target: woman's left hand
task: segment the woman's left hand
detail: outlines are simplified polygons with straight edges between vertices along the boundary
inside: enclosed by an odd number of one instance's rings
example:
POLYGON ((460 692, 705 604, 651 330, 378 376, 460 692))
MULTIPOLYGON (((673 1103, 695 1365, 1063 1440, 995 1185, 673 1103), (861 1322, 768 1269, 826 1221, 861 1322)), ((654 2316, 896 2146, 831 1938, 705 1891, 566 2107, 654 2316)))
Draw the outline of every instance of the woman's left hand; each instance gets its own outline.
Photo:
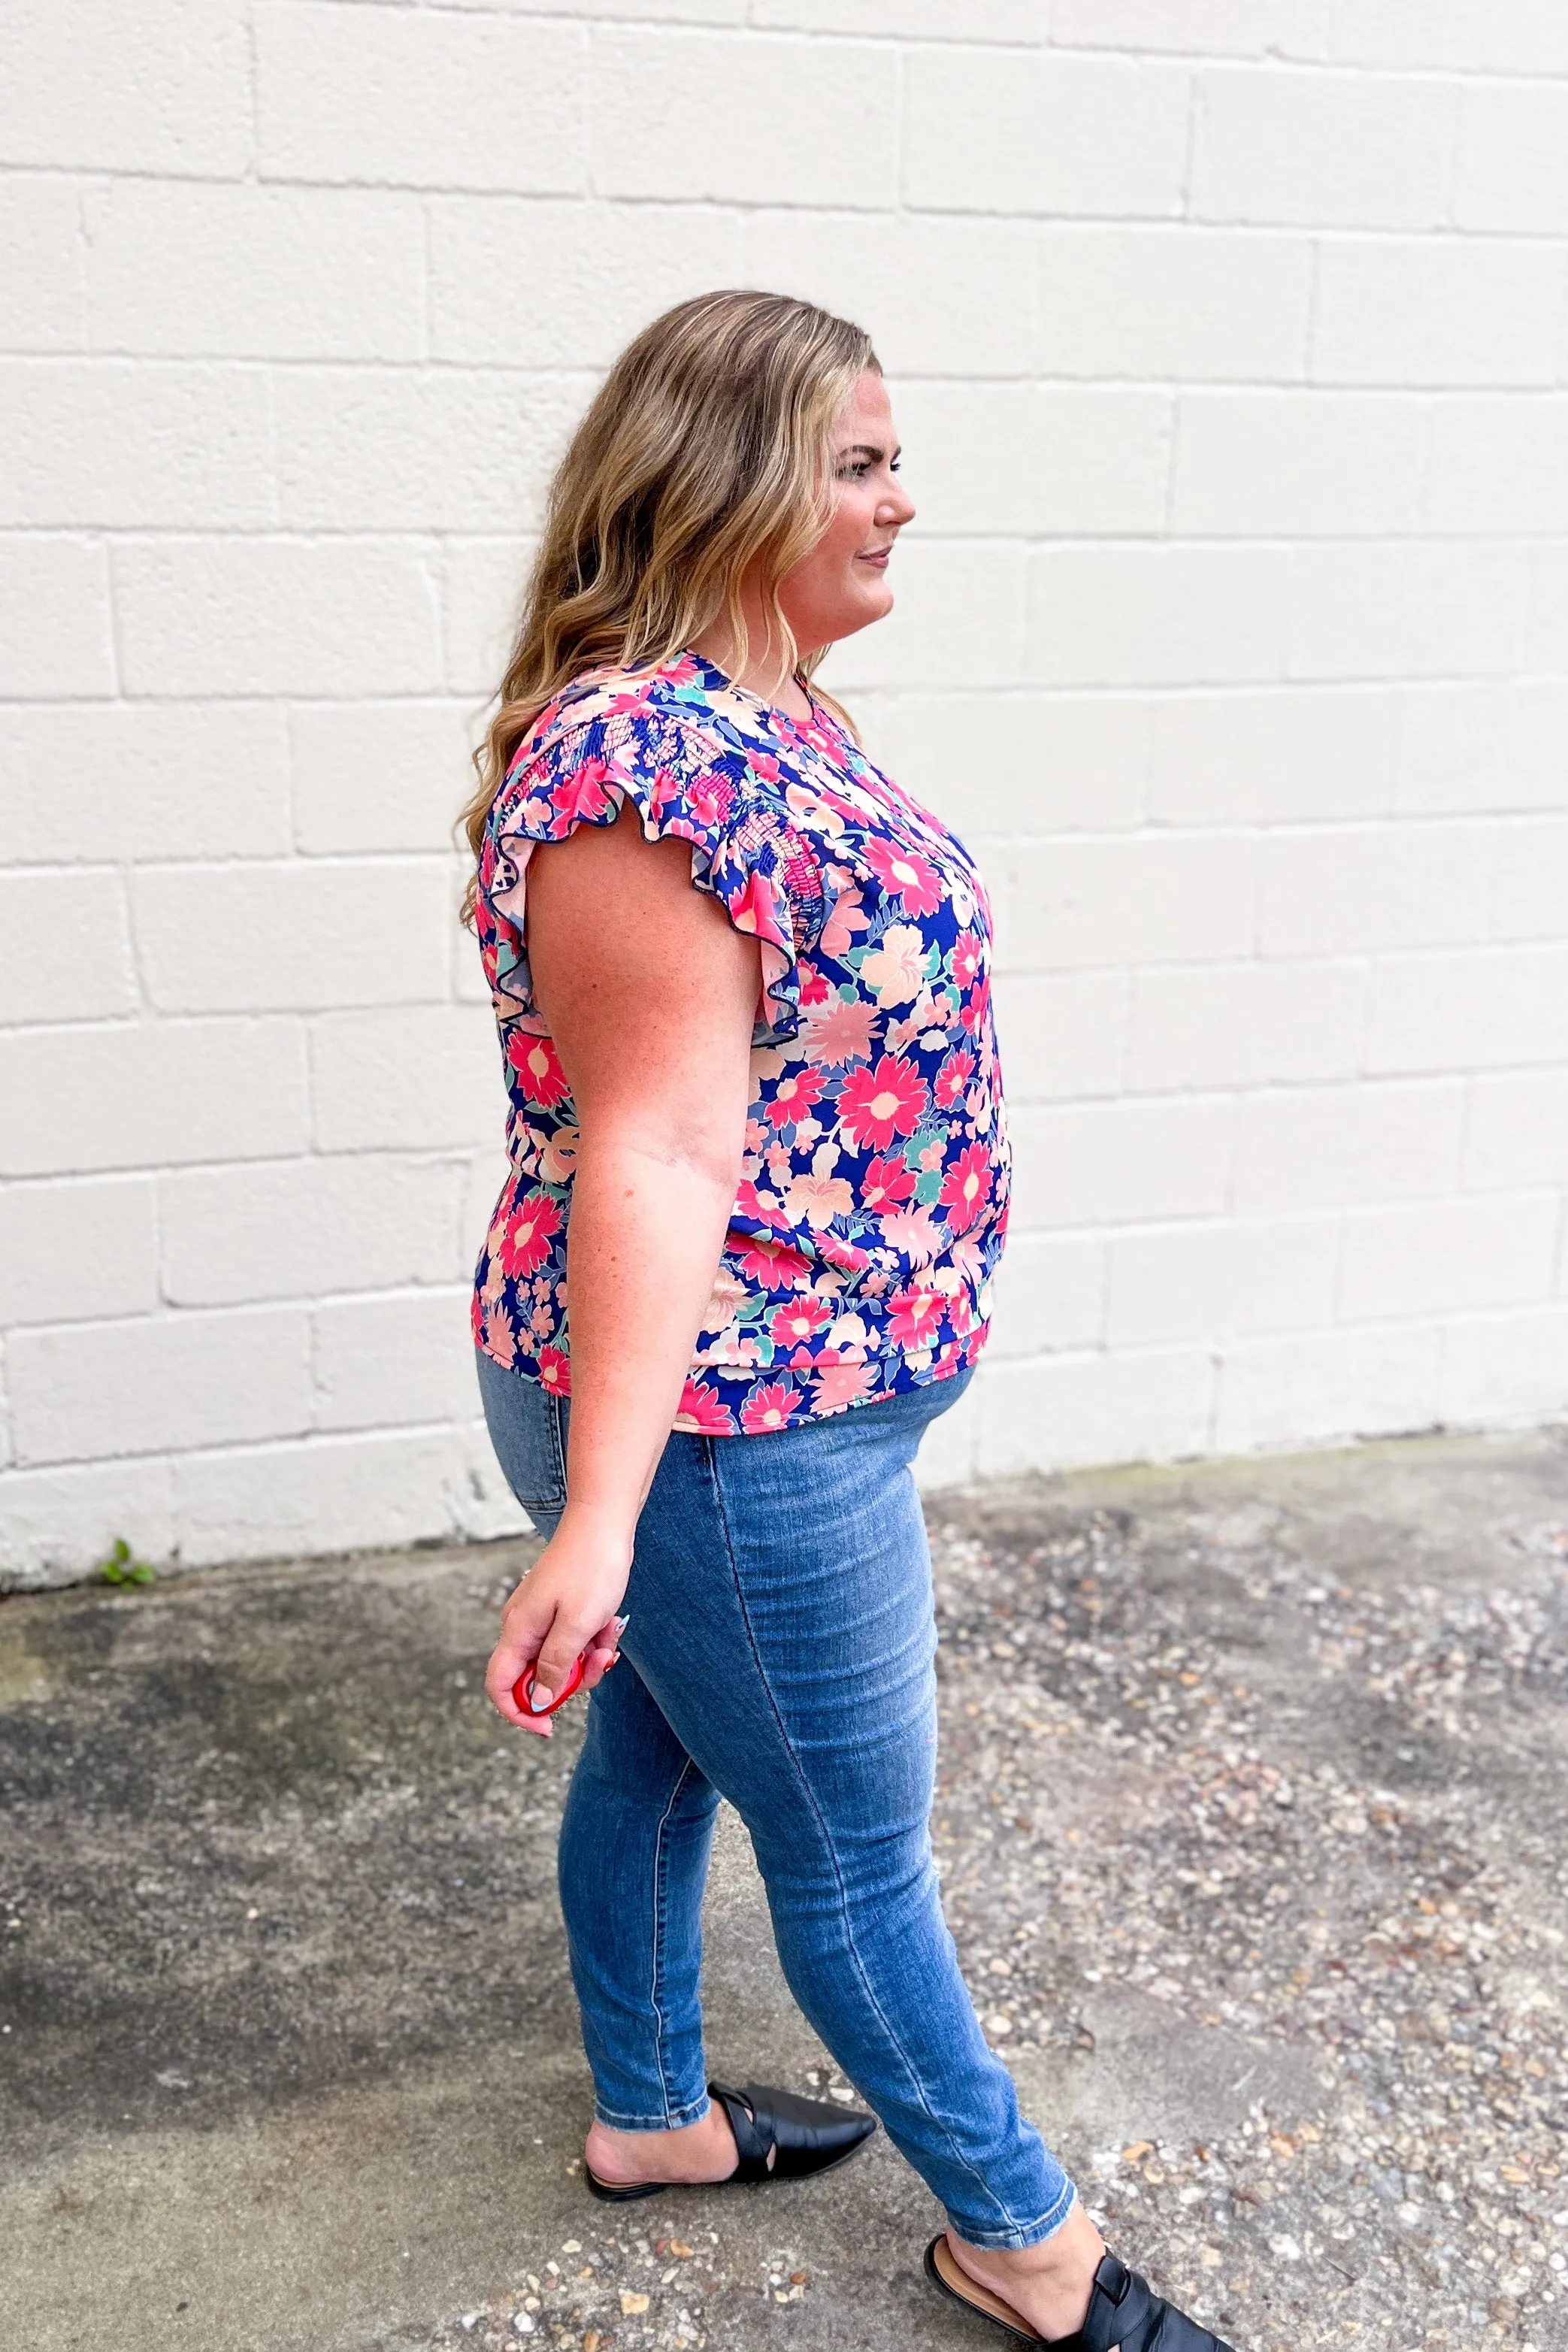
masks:
POLYGON ((548 1738, 552 1728, 550 1717, 519 1707, 514 1685, 531 1666, 536 1668, 540 1696, 546 1699, 563 1687, 576 1655, 584 1656, 583 1687, 592 1689, 615 1663, 625 1620, 616 1615, 628 1579, 630 1545, 585 1542, 567 1516, 530 1573, 521 1580, 504 1606, 501 1632, 486 1670, 486 1692, 506 1720, 548 1738))

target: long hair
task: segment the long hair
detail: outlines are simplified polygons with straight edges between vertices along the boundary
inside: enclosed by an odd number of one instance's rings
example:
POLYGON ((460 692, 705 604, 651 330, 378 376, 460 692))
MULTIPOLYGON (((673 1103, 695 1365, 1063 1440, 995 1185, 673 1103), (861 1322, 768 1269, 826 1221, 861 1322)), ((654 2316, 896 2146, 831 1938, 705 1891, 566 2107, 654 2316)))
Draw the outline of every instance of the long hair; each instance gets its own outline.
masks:
MULTIPOLYGON (((705 294, 674 308, 645 328, 616 362, 574 436, 552 487, 543 532, 495 710, 474 758, 479 785, 461 819, 477 861, 490 810, 518 745, 541 710, 578 677, 602 667, 640 671, 671 657, 726 616, 734 641, 733 668, 742 672, 751 656, 742 593, 748 577, 759 583, 767 633, 764 653, 777 651, 781 678, 794 669, 808 674, 827 648, 798 646, 778 604, 779 583, 818 541, 830 520, 829 428, 861 374, 880 369, 865 331, 803 300, 748 289, 705 294)), ((476 887, 470 881, 463 915, 471 919, 476 887)))

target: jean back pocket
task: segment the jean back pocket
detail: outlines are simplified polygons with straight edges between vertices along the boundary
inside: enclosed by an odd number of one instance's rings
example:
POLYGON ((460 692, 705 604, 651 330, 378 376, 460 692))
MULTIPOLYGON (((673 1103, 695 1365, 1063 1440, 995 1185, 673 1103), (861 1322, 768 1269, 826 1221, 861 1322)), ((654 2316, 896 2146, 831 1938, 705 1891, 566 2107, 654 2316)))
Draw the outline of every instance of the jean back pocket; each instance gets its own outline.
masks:
POLYGON ((489 1434, 500 1465, 517 1501, 532 1516, 541 1511, 558 1515, 566 1502, 564 1400, 532 1381, 508 1370, 481 1350, 475 1350, 481 1401, 489 1434))

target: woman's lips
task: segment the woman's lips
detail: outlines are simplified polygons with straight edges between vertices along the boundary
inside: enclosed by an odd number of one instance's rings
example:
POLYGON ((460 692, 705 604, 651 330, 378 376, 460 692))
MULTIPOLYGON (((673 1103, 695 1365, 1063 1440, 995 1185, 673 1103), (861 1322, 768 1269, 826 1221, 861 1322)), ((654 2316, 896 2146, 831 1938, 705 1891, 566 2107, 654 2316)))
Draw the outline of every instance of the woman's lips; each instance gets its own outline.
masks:
POLYGON ((890 546, 880 550, 864 552, 856 559, 860 562, 882 569, 886 568, 892 551, 890 546))

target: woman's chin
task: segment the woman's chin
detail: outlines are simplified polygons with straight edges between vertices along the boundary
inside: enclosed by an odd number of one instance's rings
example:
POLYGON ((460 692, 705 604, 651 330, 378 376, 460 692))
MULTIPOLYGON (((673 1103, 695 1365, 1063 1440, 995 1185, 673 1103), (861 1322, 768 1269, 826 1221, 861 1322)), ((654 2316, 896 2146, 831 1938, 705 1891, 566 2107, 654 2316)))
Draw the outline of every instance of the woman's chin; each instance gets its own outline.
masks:
POLYGON ((834 624, 826 642, 837 642, 856 634, 887 616, 893 609, 895 599, 891 586, 879 581, 871 593, 863 593, 857 598, 853 609, 846 609, 835 615, 834 624))

